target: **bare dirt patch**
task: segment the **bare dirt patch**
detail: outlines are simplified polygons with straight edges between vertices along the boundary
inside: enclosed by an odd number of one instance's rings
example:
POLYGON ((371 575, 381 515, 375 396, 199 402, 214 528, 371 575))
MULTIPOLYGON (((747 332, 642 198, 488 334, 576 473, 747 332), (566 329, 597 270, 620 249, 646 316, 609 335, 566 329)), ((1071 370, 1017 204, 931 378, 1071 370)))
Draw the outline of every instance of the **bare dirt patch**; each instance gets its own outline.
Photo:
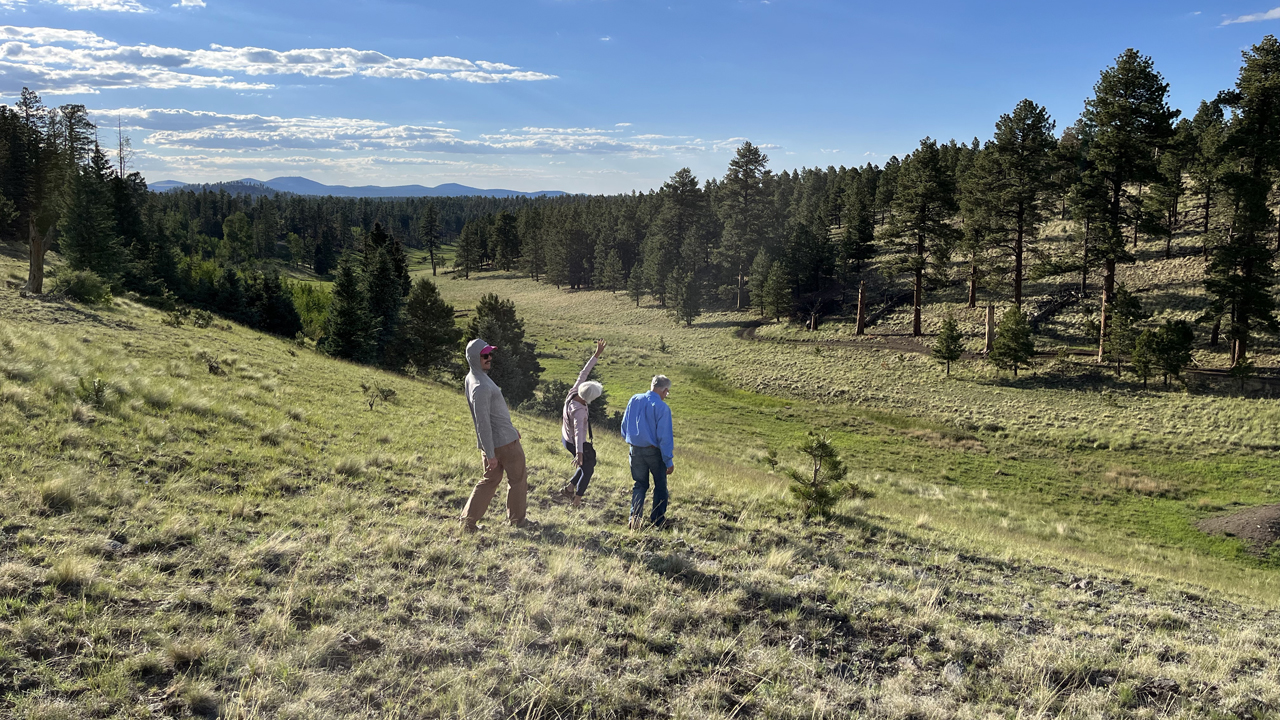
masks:
POLYGON ((1275 504, 1250 508, 1233 514, 1208 518, 1196 524, 1199 530, 1211 534, 1222 534, 1243 539, 1254 553, 1263 553, 1280 538, 1280 504, 1275 504))

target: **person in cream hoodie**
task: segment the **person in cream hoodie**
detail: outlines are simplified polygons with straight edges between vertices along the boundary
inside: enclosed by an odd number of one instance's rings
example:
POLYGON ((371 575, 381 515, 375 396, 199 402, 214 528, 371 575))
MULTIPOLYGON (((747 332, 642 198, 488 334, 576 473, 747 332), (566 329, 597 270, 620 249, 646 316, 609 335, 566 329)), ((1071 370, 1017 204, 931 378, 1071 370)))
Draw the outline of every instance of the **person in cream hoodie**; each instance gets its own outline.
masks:
POLYGON ((466 347, 466 357, 470 370, 465 380, 465 392, 477 435, 477 447, 482 450, 484 467, 483 478, 474 488, 463 510, 463 531, 475 532, 498 488, 505 471, 508 483, 507 516, 511 525, 518 528, 532 528, 538 524, 526 519, 527 495, 526 458, 520 442, 520 434, 515 428, 501 390, 488 375, 496 348, 482 339, 473 339, 466 347))

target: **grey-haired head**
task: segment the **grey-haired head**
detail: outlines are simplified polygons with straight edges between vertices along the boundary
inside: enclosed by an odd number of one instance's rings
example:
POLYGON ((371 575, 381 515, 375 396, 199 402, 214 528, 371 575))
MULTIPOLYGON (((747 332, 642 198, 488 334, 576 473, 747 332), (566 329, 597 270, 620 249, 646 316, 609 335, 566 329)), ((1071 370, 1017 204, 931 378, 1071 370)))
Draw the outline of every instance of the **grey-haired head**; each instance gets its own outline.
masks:
POLYGON ((671 385, 671 380, 664 375, 657 375, 652 378, 651 385, 651 390, 660 390, 669 389, 671 385))

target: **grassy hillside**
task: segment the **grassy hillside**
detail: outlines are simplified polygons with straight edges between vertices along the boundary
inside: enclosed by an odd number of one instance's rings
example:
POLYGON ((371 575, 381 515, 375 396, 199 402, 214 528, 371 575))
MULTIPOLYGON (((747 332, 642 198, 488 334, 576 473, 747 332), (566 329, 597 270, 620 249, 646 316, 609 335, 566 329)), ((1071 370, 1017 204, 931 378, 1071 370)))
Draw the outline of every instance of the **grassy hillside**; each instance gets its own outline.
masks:
MULTIPOLYGON (((1280 632, 1274 563, 1248 555, 1239 541, 1201 536, 1190 525, 1219 507, 1277 501, 1273 454, 1244 444, 1173 455, 1158 432, 1136 435, 1133 447, 1096 448, 1034 417, 1024 426, 959 425, 927 403, 1025 403, 1029 413, 1050 412, 1081 393, 1040 385, 1000 384, 976 372, 954 382, 910 380, 904 361, 859 348, 827 350, 737 341, 731 316, 706 316, 691 330, 605 294, 572 294, 489 275, 439 284, 460 308, 486 290, 515 298, 551 377, 575 374, 596 335, 612 341, 600 372, 617 405, 659 371, 671 373, 679 454, 672 484, 676 531, 627 532, 625 448, 617 438, 600 437, 601 468, 581 512, 549 502, 570 467, 553 422, 516 414, 530 462, 533 533, 502 527, 501 493, 480 536, 462 536, 455 521, 479 468, 465 403, 455 389, 330 360, 288 342, 220 322, 209 328, 165 326, 164 316, 127 300, 99 309, 0 295, 0 711, 21 718, 216 716, 239 718, 438 717, 1280 717, 1280 632), (815 426, 830 433, 872 499, 844 502, 835 523, 802 522, 765 457, 770 449, 792 464, 794 441, 815 426), (883 400, 816 399, 838 383, 883 400), (362 386, 395 390, 392 400, 372 402, 362 386)), ((1148 401, 1198 428, 1261 421, 1267 405, 1219 397, 1116 395, 1115 422, 1132 424, 1148 401)), ((1084 413, 1109 401, 1080 396, 1084 413)))

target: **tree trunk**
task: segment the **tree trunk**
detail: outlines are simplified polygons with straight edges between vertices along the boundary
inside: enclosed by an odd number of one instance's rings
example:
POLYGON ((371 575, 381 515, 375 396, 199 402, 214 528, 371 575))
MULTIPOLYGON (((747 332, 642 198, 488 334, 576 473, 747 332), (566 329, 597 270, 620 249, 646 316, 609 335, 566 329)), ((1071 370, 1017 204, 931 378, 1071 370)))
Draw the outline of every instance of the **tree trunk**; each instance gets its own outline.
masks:
POLYGON ((923 286, 925 243, 923 236, 918 234, 916 246, 916 254, 920 261, 914 273, 913 322, 913 336, 918 337, 922 336, 921 312, 923 296, 923 286))
POLYGON ((1014 251, 1014 300, 1015 306, 1021 309, 1022 305, 1023 254, 1023 229, 1020 222, 1015 238, 1014 251))
POLYGON ((51 246, 56 226, 51 226, 45 235, 41 237, 37 229, 34 218, 29 218, 29 270, 28 279, 23 291, 30 294, 43 294, 43 289, 45 256, 51 246))
MULTIPOLYGON (((1139 232, 1140 222, 1135 221, 1134 226, 1133 242, 1135 251, 1138 249, 1139 243, 1139 232)), ((1137 196, 1137 200, 1139 219, 1141 214, 1141 202, 1143 186, 1139 184, 1137 196)))
POLYGON ((743 297, 745 285, 744 276, 740 271, 737 277, 738 281, 737 296, 737 305, 736 309, 740 311, 743 309, 743 297))
POLYGON ((1098 350, 1098 363, 1102 363, 1104 358, 1104 352, 1109 306, 1114 297, 1116 263, 1114 259, 1108 258, 1105 262, 1105 269, 1102 298, 1100 313, 1100 330, 1098 350))
POLYGON ((995 337, 995 312, 993 303, 988 301, 986 308, 986 327, 984 352, 989 354, 992 351, 995 337))
POLYGON ((918 268, 915 272, 913 302, 913 336, 918 337, 922 336, 922 330, 921 313, 923 289, 923 270, 918 268))
POLYGON ((1217 317, 1211 331, 1211 335, 1209 343, 1210 347, 1215 347, 1219 346, 1221 326, 1221 317, 1217 317))
POLYGON ((1212 188, 1211 183, 1206 183, 1204 198, 1204 215, 1203 220, 1202 233, 1207 234, 1210 229, 1211 201, 1212 188))
POLYGON ((862 281, 859 288, 858 299, 855 335, 860 336, 864 335, 865 325, 865 304, 866 282, 862 281))
POLYGON ((429 248, 430 262, 431 262, 432 272, 433 277, 437 276, 436 275, 436 261, 434 255, 434 248, 429 248))
POLYGON ((1089 245, 1090 219, 1086 217, 1083 243, 1080 294, 1082 298, 1087 296, 1087 287, 1089 267, 1089 245))
POLYGON ((975 262, 971 266, 970 276, 968 283, 968 308, 976 308, 977 296, 977 266, 975 262))

